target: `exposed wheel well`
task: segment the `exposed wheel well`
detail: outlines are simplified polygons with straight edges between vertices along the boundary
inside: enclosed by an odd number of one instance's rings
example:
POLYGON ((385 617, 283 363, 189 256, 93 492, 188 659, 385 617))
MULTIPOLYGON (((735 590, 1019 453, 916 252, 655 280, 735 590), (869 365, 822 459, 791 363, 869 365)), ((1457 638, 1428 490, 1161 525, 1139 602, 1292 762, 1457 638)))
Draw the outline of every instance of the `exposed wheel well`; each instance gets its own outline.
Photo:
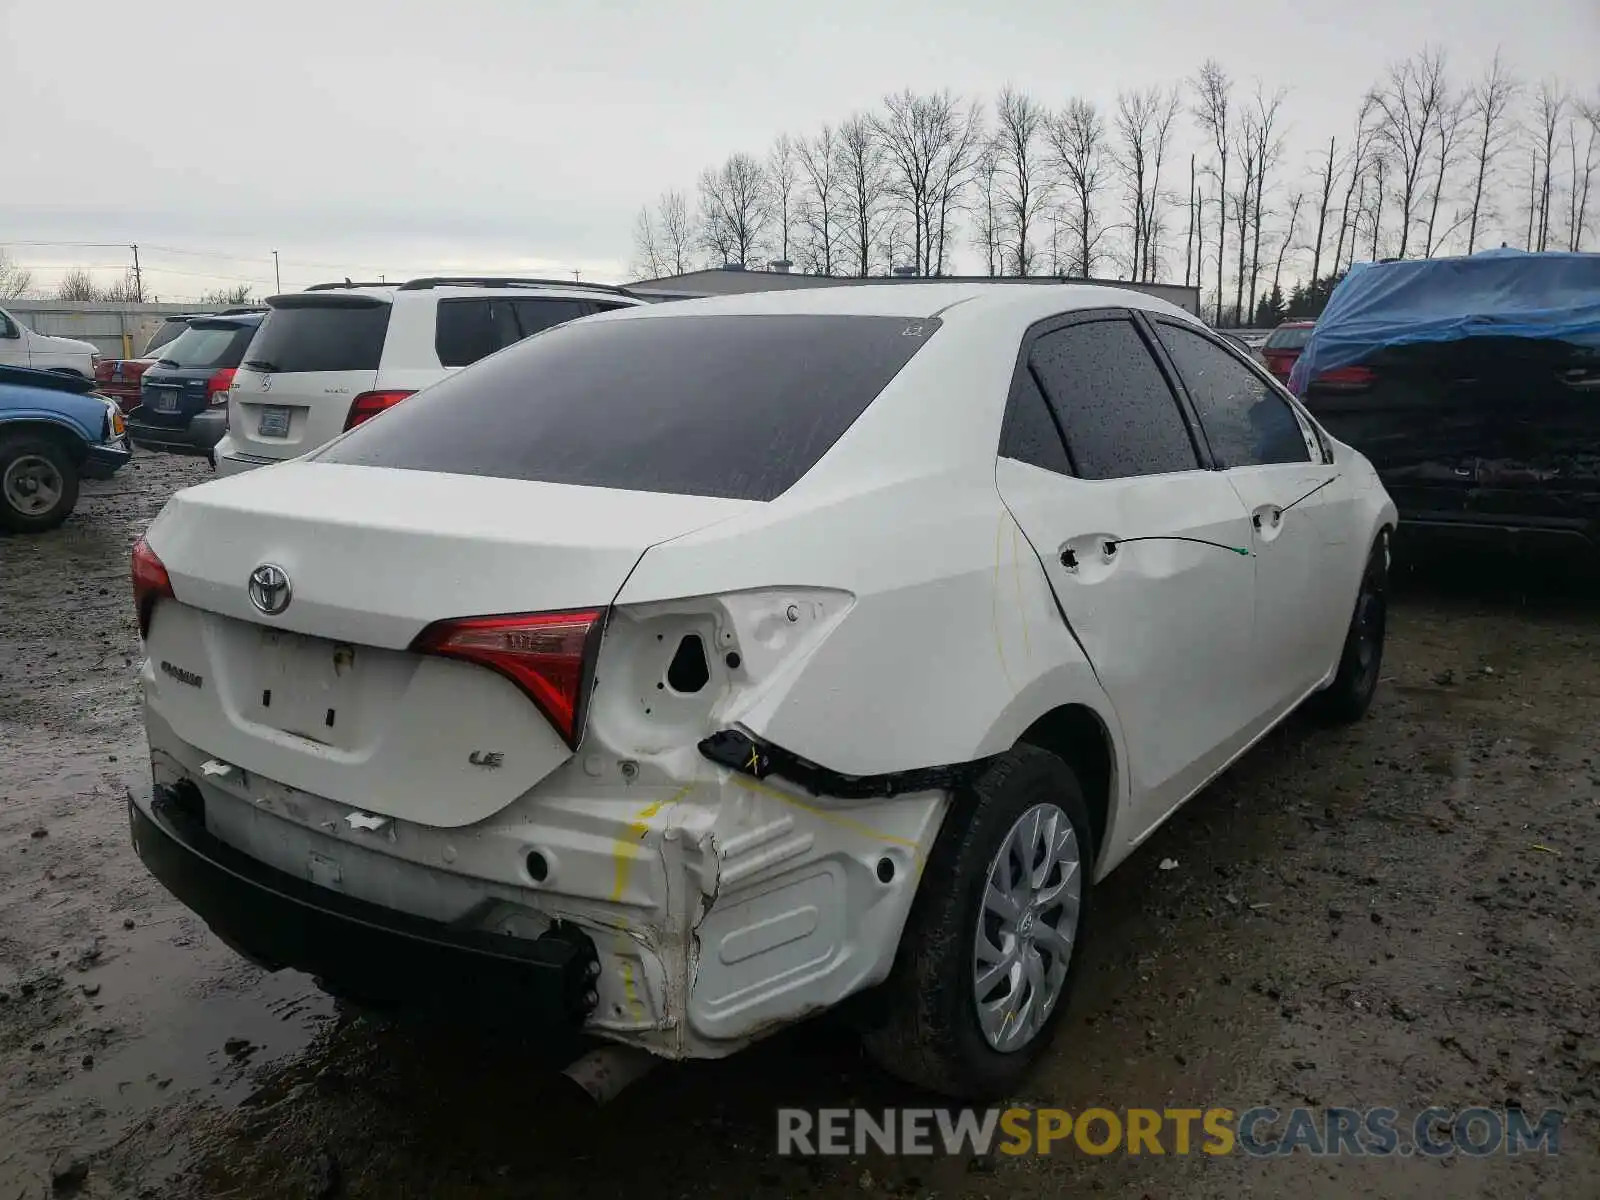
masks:
POLYGON ((1114 757, 1110 735, 1096 713, 1084 705, 1065 705, 1041 716, 1018 739, 1056 754, 1071 766, 1079 777, 1093 830, 1096 855, 1103 846, 1108 824, 1114 766, 1114 757))
POLYGON ((45 438, 54 442, 64 450, 74 466, 80 466, 87 456, 87 447, 81 438, 60 426, 48 421, 32 420, 19 420, 0 424, 0 445, 14 436, 32 436, 45 438))

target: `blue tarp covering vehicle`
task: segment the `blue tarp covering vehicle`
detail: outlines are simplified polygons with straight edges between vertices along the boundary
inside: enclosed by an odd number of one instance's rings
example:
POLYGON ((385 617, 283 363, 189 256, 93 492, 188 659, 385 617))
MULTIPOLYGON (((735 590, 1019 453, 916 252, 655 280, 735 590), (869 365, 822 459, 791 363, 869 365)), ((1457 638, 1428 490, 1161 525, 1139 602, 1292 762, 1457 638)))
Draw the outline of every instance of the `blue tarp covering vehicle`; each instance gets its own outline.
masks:
POLYGON ((1591 554, 1600 550, 1600 254, 1525 252, 1501 249, 1461 258, 1359 264, 1337 288, 1292 371, 1290 385, 1334 435, 1362 450, 1376 466, 1400 509, 1403 529, 1509 542, 1568 545, 1591 554))
POLYGON ((1600 253, 1536 253, 1500 248, 1465 257, 1356 264, 1336 289, 1291 374, 1290 385, 1300 395, 1313 375, 1358 363, 1376 351, 1390 347, 1482 337, 1510 337, 1559 340, 1600 350, 1600 253))

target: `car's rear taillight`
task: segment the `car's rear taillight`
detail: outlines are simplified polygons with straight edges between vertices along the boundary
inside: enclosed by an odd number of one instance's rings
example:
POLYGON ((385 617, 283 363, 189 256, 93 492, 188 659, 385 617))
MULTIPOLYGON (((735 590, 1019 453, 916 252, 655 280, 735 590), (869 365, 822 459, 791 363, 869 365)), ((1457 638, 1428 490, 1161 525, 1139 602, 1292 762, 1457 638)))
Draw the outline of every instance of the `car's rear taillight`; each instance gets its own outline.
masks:
POLYGON ((132 585, 141 639, 147 637, 155 605, 158 599, 175 597, 169 574, 161 561, 144 538, 140 537, 133 547, 131 562, 132 585))
POLYGON ((399 390, 395 389, 364 392, 357 395, 352 401, 344 427, 346 431, 393 406, 414 393, 414 390, 399 390))
POLYGON ((574 750, 582 734, 584 710, 604 625, 604 608, 558 612, 476 617, 438 621, 424 629, 411 644, 412 652, 462 660, 493 669, 515 683, 535 704, 574 750))
POLYGON ((1351 391, 1359 391, 1369 389, 1377 379, 1376 373, 1370 368, 1363 366, 1349 366, 1321 372, 1313 381, 1314 386, 1328 390, 1351 391))
POLYGON ((232 388, 237 368, 221 368, 212 375, 207 384, 207 404, 213 406, 227 404, 229 390, 232 388))

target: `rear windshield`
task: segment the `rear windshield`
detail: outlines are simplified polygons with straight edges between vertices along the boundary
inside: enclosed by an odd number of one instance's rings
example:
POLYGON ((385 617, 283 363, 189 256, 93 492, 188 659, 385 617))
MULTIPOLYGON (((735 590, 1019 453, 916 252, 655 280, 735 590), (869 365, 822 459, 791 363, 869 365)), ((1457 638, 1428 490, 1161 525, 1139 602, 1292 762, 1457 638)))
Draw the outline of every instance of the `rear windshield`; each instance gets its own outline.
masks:
POLYGON ((1275 330, 1267 339, 1264 345, 1264 349, 1281 350, 1300 350, 1305 348, 1312 332, 1312 327, 1294 327, 1275 330))
POLYGON ((678 494, 769 500, 787 490, 816 463, 940 326, 936 319, 808 315, 743 315, 739 316, 671 316, 573 323, 531 337, 428 389, 368 421, 315 456, 319 461, 678 494))
POLYGON ((148 356, 158 349, 170 343, 188 329, 188 323, 183 321, 165 321, 151 337, 144 349, 144 355, 148 356))
POLYGON ((335 303, 298 303, 270 309, 248 351, 246 365, 258 370, 276 372, 304 372, 377 371, 392 309, 387 302, 357 305, 335 303))
POLYGON ((255 331, 256 323, 242 324, 233 322, 209 321, 193 323, 177 338, 159 349, 161 363, 184 368, 225 368, 238 366, 255 331))

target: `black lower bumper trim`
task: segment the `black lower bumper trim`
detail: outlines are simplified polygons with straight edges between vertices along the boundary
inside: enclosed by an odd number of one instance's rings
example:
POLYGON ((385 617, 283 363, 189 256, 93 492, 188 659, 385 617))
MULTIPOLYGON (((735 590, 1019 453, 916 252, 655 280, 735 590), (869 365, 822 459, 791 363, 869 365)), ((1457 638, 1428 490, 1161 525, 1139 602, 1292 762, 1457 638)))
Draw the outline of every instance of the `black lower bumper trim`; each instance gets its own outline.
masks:
POLYGON ((950 790, 962 785, 986 768, 990 759, 904 770, 872 775, 847 775, 813 763, 775 745, 755 739, 739 730, 720 730, 697 744, 702 755, 715 763, 760 780, 774 774, 801 786, 813 795, 849 799, 886 798, 909 793, 950 790))
POLYGON ((578 929, 559 924, 537 940, 458 928, 392 910, 318 886, 262 864, 224 844, 205 829, 201 796, 190 784, 176 789, 157 787, 150 814, 128 801, 135 851, 159 881, 231 947, 268 970, 293 968, 316 977, 330 992, 380 1008, 442 1012, 486 1023, 512 1021, 572 1033, 593 1008, 597 959, 593 943, 578 929))

